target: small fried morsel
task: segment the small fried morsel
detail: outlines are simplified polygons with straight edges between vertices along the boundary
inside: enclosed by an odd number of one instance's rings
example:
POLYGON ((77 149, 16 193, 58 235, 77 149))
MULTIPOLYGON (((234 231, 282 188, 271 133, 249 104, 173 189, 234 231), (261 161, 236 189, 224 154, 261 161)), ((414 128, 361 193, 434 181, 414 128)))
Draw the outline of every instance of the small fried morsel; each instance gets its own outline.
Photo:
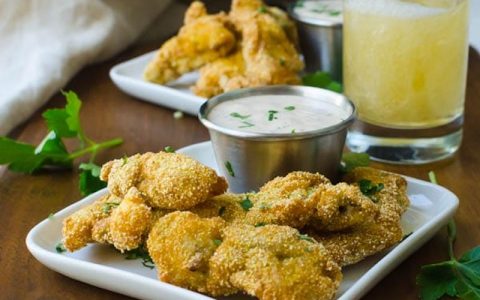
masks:
POLYGON ((290 173, 286 176, 282 177, 278 177, 268 182, 260 189, 258 193, 251 196, 250 198, 253 202, 253 206, 248 212, 246 218, 246 222, 253 225, 260 224, 270 224, 285 225, 297 228, 303 227, 310 219, 314 211, 316 195, 320 188, 324 185, 331 182, 323 175, 299 171, 290 173))
POLYGON ((228 223, 237 222, 242 222, 245 217, 246 211, 241 205, 242 200, 245 198, 245 194, 236 194, 227 193, 220 195, 216 196, 196 206, 189 210, 192 212, 203 218, 221 217, 223 219, 228 223))
POLYGON ((108 181, 108 188, 111 193, 119 197, 123 197, 131 187, 136 187, 140 192, 148 205, 153 208, 186 210, 216 195, 224 193, 228 187, 224 178, 218 176, 214 170, 202 164, 183 154, 162 152, 150 153, 137 154, 127 158, 114 160, 103 165, 100 176, 102 180, 108 181))
POLYGON ((384 199, 388 199, 395 198, 400 208, 399 213, 403 213, 408 207, 410 203, 407 194, 407 182, 403 177, 397 174, 369 167, 358 167, 345 175, 344 180, 349 183, 358 185, 361 180, 368 180, 377 185, 382 184, 384 188, 375 194, 375 198, 380 202, 384 199))
POLYGON ((102 219, 106 218, 111 214, 111 209, 119 205, 121 199, 109 194, 102 197, 93 203, 87 206, 82 208, 66 218, 63 222, 62 235, 63 233, 63 243, 66 249, 72 252, 84 247, 88 243, 93 241, 92 236, 92 229, 95 223, 102 219))
POLYGON ((214 295, 232 294, 238 289, 264 300, 275 299, 333 299, 341 280, 342 276, 339 266, 333 261, 324 247, 308 236, 300 235, 297 230, 287 226, 269 225, 258 227, 244 224, 228 226, 223 233, 223 241, 210 260, 210 282, 214 285, 209 285, 210 291, 214 295))
POLYGON ((379 207, 368 197, 362 194, 358 186, 349 185, 345 183, 339 183, 336 185, 325 185, 317 198, 315 210, 312 219, 309 224, 319 231, 339 231, 349 229, 372 222, 378 213, 379 207))
POLYGON ((218 217, 212 218, 201 218, 197 215, 190 212, 179 212, 178 211, 169 214, 159 219, 153 227, 149 235, 147 242, 148 251, 158 269, 158 276, 160 280, 186 288, 205 293, 209 271, 208 264, 209 260, 221 241, 221 232, 225 225, 225 221, 218 217))
POLYGON ((400 201, 397 193, 393 193, 387 190, 392 186, 386 182, 384 190, 378 192, 378 198, 379 212, 372 222, 363 225, 344 232, 329 233, 321 232, 309 232, 315 239, 323 244, 329 251, 334 259, 339 265, 344 266, 353 264, 363 259, 368 256, 375 254, 392 246, 401 241, 403 234, 400 221, 402 213, 407 208, 403 208, 404 202, 400 201))

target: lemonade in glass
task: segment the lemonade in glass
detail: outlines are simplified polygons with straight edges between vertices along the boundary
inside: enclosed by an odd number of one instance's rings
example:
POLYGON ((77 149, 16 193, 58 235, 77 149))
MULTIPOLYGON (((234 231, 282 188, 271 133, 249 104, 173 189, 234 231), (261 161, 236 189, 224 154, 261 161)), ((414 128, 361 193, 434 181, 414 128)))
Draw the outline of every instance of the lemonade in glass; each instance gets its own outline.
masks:
POLYGON ((468 0, 344 0, 344 78, 345 94, 356 104, 359 120, 350 133, 348 144, 353 151, 368 151, 373 158, 387 161, 405 163, 421 163, 441 159, 454 153, 460 145, 467 69, 468 43, 468 0))

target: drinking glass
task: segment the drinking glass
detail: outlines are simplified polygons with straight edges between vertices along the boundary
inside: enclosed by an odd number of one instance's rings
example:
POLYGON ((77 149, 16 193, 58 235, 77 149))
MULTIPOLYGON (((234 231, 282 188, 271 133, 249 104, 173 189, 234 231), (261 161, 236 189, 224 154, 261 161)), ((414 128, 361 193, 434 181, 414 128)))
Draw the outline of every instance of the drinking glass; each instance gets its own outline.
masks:
POLYGON ((469 5, 468 0, 344 0, 344 86, 346 96, 354 102, 358 111, 358 119, 350 131, 347 140, 347 145, 353 152, 367 152, 374 159, 387 162, 413 164, 425 163, 449 157, 457 151, 461 144, 468 52, 468 17, 469 5))

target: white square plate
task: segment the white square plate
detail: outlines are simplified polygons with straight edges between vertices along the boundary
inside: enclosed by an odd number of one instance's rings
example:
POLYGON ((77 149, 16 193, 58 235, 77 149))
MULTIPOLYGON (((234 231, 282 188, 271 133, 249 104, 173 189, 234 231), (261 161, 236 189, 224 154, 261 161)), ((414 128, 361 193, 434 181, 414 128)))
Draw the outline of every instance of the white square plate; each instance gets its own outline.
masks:
POLYGON ((110 71, 110 77, 117 87, 128 94, 146 101, 159 105, 168 107, 172 109, 179 110, 192 115, 197 115, 200 107, 206 99, 195 95, 190 91, 190 87, 194 85, 199 76, 197 71, 185 74, 176 80, 164 85, 148 82, 143 79, 143 72, 148 62, 155 56, 156 50, 148 53, 116 65, 110 71))
MULTIPOLYGON (((93 244, 73 253, 57 254, 55 247, 62 237, 61 231, 63 219, 80 208, 94 201, 106 193, 104 189, 56 213, 52 220, 46 219, 34 227, 29 233, 26 240, 27 246, 31 253, 44 265, 67 276, 96 286, 141 299, 212 299, 206 296, 156 280, 156 271, 144 267, 139 260, 127 260, 111 247, 93 244)), ((406 233, 413 232, 410 236, 394 247, 383 253, 371 257, 355 265, 343 269, 344 278, 337 296, 341 300, 359 299, 380 280, 417 249, 432 237, 454 215, 459 203, 457 197, 445 188, 417 179, 406 177, 408 184, 408 195, 411 201, 411 205, 402 217, 402 227, 406 233)), ((208 166, 217 169, 210 141, 186 147, 177 151, 188 155, 208 166)), ((247 299, 250 297, 238 295, 224 299, 247 299)))

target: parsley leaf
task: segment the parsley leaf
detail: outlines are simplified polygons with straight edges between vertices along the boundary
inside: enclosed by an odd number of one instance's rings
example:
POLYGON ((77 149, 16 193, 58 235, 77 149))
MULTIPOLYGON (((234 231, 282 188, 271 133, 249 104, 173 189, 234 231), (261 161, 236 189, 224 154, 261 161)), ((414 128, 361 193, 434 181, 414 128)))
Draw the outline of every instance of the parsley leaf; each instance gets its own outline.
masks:
POLYGON ((219 246, 222 242, 222 240, 216 239, 213 240, 213 241, 216 246, 219 246))
POLYGON ((314 243, 315 241, 314 239, 306 234, 299 234, 299 236, 298 236, 300 240, 305 240, 309 242, 314 243))
POLYGON ((79 178, 79 185, 82 196, 86 196, 106 187, 107 183, 103 181, 99 178, 100 174, 101 168, 93 163, 83 163, 78 167, 82 171, 79 178))
POLYGON ((370 163, 370 156, 366 153, 355 153, 351 152, 353 153, 343 153, 342 158, 341 167, 341 171, 345 173, 347 173, 353 170, 354 168, 359 167, 365 167, 369 165, 370 163))
POLYGON ((283 108, 288 111, 292 111, 295 110, 295 106, 287 106, 283 108))
POLYGON ((276 114, 279 112, 275 110, 269 110, 268 113, 268 121, 273 121, 271 120, 277 119, 276 114))
POLYGON ((63 242, 62 244, 61 242, 57 244, 55 248, 56 252, 58 253, 62 253, 67 251, 64 245, 63 246, 63 242))
MULTIPOLYGON (((453 247, 456 237, 456 226, 453 218, 447 226, 448 242, 448 251, 450 260, 439 263, 422 266, 420 274, 417 277, 416 281, 420 288, 420 297, 424 300, 436 300, 441 298, 446 295, 457 298, 464 299, 480 299, 480 246, 475 247, 469 251, 463 254, 461 258, 457 260, 454 254, 453 247)), ((437 184, 436 177, 434 172, 429 172, 430 182, 437 184)))
POLYGON ((143 245, 133 250, 128 250, 123 253, 125 257, 126 260, 132 260, 141 259, 142 261, 142 265, 147 268, 152 269, 155 267, 154 263, 147 250, 145 249, 143 245))
POLYGON ((329 74, 325 72, 318 71, 314 73, 306 74, 302 79, 302 81, 303 85, 310 86, 327 89, 336 92, 340 93, 344 90, 341 84, 333 80, 329 74))
POLYGON ((20 142, 4 137, 0 137, 0 164, 8 165, 9 170, 24 173, 32 173, 46 166, 51 166, 64 168, 67 167, 71 169, 74 159, 90 154, 90 164, 81 164, 80 169, 84 170, 80 173, 80 189, 83 195, 87 195, 106 186, 105 183, 99 180, 99 167, 93 164, 94 159, 98 152, 106 148, 117 146, 123 142, 121 139, 113 139, 105 142, 97 143, 85 136, 81 127, 80 118, 81 101, 73 91, 61 92, 65 97, 67 103, 63 109, 49 109, 42 114, 49 131, 40 144, 36 146, 20 142), (77 137, 79 146, 75 151, 69 152, 62 139, 77 137))
POLYGON ((245 211, 249 211, 253 206, 253 204, 251 200, 250 201, 248 194, 240 203, 240 204, 245 211))
POLYGON ((174 148, 170 146, 166 146, 164 149, 165 152, 170 153, 175 153, 175 149, 174 148))
POLYGON ((383 183, 375 184, 370 180, 365 179, 361 179, 358 183, 360 191, 366 196, 370 198, 375 201, 374 195, 378 192, 379 192, 384 189, 384 185, 383 183))

